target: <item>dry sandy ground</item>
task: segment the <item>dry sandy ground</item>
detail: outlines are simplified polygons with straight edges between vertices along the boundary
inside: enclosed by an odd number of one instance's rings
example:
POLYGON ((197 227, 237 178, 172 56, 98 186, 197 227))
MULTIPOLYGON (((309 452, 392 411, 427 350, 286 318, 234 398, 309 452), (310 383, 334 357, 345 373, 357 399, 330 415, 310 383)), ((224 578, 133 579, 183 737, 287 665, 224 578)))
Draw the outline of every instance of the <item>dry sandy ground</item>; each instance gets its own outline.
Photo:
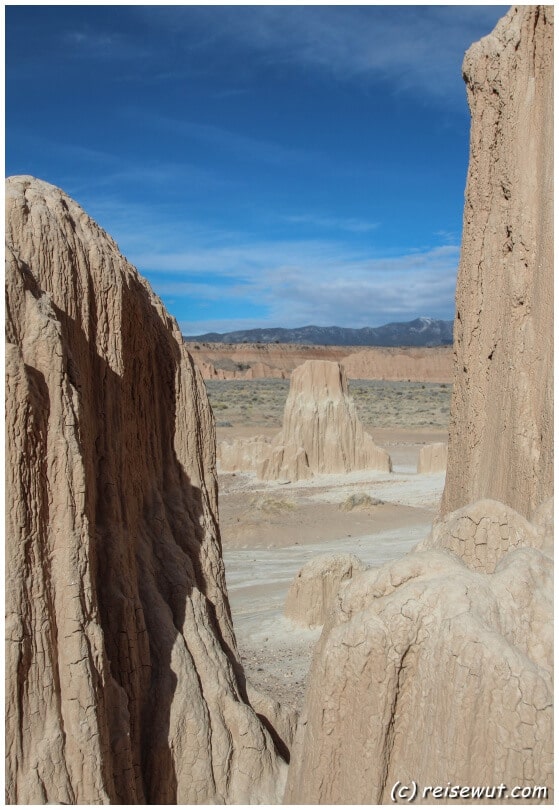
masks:
POLYGON ((301 567, 313 557, 329 552, 352 552, 369 565, 378 565, 401 556, 427 534, 442 491, 444 474, 422 475, 400 471, 397 465, 393 474, 355 473, 345 476, 324 475, 295 485, 257 482, 251 474, 224 475, 221 480, 222 489, 220 514, 227 582, 236 633, 247 676, 258 688, 296 707, 300 707, 314 643, 321 632, 301 629, 283 617, 283 609, 289 585, 301 567), (364 494, 385 502, 377 506, 349 511, 340 508, 351 494, 364 494))
MULTIPOLYGON (((349 380, 349 390, 355 401, 359 417, 367 429, 373 432, 379 428, 413 427, 429 429, 447 428, 450 408, 451 385, 447 383, 394 382, 375 380, 349 380)), ((250 381, 239 380, 221 381, 205 381, 218 428, 230 429, 253 427, 255 434, 266 428, 280 428, 285 401, 289 390, 289 380, 261 379, 250 381)))
MULTIPOLYGON (((344 475, 325 475, 303 482, 291 483, 261 482, 249 473, 219 474, 220 522, 228 588, 236 634, 247 677, 257 688, 296 708, 300 708, 313 649, 321 629, 303 629, 282 616, 288 588, 300 568, 314 556, 332 552, 353 552, 369 565, 378 565, 403 555, 428 532, 444 486, 444 474, 416 475, 418 452, 423 444, 446 440, 450 386, 393 383, 351 384, 362 419, 377 442, 391 453, 394 471, 390 474, 369 471, 344 475), (350 496, 365 494, 384 503, 366 508, 342 509, 350 496), (374 414, 383 427, 370 425, 374 414), (355 393, 356 387, 361 390, 361 403, 355 393)), ((273 436, 279 430, 288 384, 276 380, 251 382, 230 381, 210 386, 210 398, 225 403, 232 418, 229 424, 218 423, 218 440, 259 434, 273 436)))

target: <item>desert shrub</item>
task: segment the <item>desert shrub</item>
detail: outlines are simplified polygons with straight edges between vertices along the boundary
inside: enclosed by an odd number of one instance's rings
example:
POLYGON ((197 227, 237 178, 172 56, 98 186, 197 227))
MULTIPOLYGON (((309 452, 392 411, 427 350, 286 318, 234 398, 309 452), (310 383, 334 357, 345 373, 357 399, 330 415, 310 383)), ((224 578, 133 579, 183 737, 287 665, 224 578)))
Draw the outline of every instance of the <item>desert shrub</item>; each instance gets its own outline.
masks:
POLYGON ((278 514, 284 512, 292 512, 296 509, 296 505, 291 501, 284 499, 278 499, 268 496, 261 496, 252 499, 249 503, 250 508, 269 514, 278 514))
POLYGON ((365 493, 357 493, 350 496, 341 504, 339 508, 344 511, 351 511, 355 509, 366 509, 384 504, 385 502, 380 499, 372 497, 365 493))

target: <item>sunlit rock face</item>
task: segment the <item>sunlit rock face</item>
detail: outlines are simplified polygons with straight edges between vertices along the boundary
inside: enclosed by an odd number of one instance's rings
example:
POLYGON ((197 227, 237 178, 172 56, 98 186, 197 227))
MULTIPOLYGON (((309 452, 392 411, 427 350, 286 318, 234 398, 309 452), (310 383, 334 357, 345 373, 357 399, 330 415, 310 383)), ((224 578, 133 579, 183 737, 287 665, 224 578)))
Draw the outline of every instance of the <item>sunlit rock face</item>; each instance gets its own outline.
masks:
POLYGON ((447 444, 440 442, 426 445, 420 448, 419 452, 417 470, 418 474, 425 474, 437 472, 442 472, 446 471, 448 451, 447 444))
POLYGON ((177 325, 145 282, 119 252, 117 245, 62 190, 30 177, 14 177, 7 180, 6 437, 7 503, 6 530, 6 756, 6 799, 12 803, 128 803, 275 802, 285 768, 266 729, 245 700, 237 678, 238 662, 227 597, 218 528, 213 419, 201 378, 184 348, 177 325))
POLYGON ((294 481, 312 478, 315 474, 340 473, 369 469, 388 472, 392 469, 389 453, 376 445, 359 420, 354 402, 349 394, 347 379, 343 366, 336 362, 320 360, 308 360, 293 371, 288 395, 284 410, 282 430, 271 440, 261 436, 221 442, 218 449, 218 463, 221 471, 252 471, 262 480, 287 480, 294 481))
POLYGON ((324 473, 346 473, 354 470, 371 469, 389 472, 391 468, 390 457, 386 451, 378 447, 359 421, 354 403, 350 397, 345 371, 339 363, 317 360, 308 360, 292 372, 290 388, 284 411, 282 432, 275 438, 272 454, 258 467, 258 476, 266 480, 285 478, 296 480, 324 473))
POLYGON ((290 586, 285 602, 284 615, 295 623, 307 627, 316 627, 324 624, 333 600, 338 593, 343 584, 348 582, 358 572, 366 570, 367 566, 355 555, 348 553, 329 553, 312 558, 298 572, 290 586))
POLYGON ((289 771, 286 799, 290 803, 391 804, 393 785, 419 783, 417 802, 432 803, 433 797, 420 791, 426 786, 468 785, 547 786, 546 802, 553 802, 553 675, 553 565, 551 555, 551 515, 552 207, 551 196, 553 8, 527 6, 513 8, 487 37, 467 51, 464 66, 472 117, 471 155, 466 198, 464 238, 457 294, 456 361, 447 476, 441 514, 430 539, 404 558, 353 578, 336 596, 314 656, 307 695, 289 771))
POLYGON ((254 471, 269 455, 271 451, 271 441, 262 435, 253 437, 241 438, 220 442, 217 449, 217 461, 220 471, 226 472, 237 471, 254 471))
MULTIPOLYGON (((301 804, 389 804, 395 783, 429 785, 540 785, 553 786, 552 560, 535 548, 523 548, 507 552, 491 575, 472 570, 457 556, 441 549, 414 553, 379 569, 358 574, 340 591, 315 652, 305 704, 289 771, 286 802, 301 804)), ((433 801, 432 796, 418 797, 419 803, 433 801)))
POLYGON ((455 373, 451 414, 448 470, 442 504, 442 515, 484 497, 502 501, 528 518, 552 493, 553 435, 552 399, 553 390, 553 7, 549 6, 516 7, 499 23, 494 32, 469 48, 464 61, 464 72, 472 117, 470 155, 464 214, 462 251, 457 286, 454 342, 455 373))
MULTIPOLYGON (((468 566, 474 570, 493 573, 502 557, 511 549, 524 547, 530 547, 539 549, 549 556, 553 556, 553 528, 545 521, 536 523, 537 513, 533 524, 514 510, 499 502, 485 499, 466 506, 435 521, 430 535, 415 547, 416 551, 431 548, 448 549, 463 559, 468 566)), ((543 505, 545 509, 550 509, 550 518, 552 522, 552 500, 543 505)))

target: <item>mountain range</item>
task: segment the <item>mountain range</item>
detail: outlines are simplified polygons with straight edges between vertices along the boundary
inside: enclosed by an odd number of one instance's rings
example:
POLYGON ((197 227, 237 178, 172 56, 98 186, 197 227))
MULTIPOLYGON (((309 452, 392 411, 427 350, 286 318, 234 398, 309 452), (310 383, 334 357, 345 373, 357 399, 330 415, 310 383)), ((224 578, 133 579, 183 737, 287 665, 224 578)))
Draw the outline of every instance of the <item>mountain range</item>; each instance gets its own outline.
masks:
POLYGON ((213 332, 194 336, 183 336, 184 341, 194 341, 231 344, 246 343, 283 343, 313 345, 360 346, 380 346, 387 347, 404 346, 427 347, 453 344, 453 320, 438 320, 426 317, 421 317, 409 322, 396 322, 377 327, 365 327, 356 329, 333 326, 332 327, 306 326, 292 329, 280 328, 268 328, 234 331, 221 334, 213 332))

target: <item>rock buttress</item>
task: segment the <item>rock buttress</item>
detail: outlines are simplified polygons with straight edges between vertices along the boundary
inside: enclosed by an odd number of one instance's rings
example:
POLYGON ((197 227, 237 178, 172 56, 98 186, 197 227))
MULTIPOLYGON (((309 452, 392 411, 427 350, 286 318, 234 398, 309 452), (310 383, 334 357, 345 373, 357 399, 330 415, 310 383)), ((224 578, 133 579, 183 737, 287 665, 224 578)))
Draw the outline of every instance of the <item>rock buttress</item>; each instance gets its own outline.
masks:
POLYGON ((472 119, 461 258, 457 285, 454 341, 455 365, 446 483, 441 506, 442 515, 485 497, 503 502, 528 518, 552 494, 553 426, 553 6, 514 7, 498 24, 494 32, 469 48, 463 64, 472 119))
POLYGON ((267 732, 244 698, 236 676, 238 661, 226 591, 218 528, 213 419, 201 378, 183 347, 179 329, 147 284, 119 252, 116 244, 62 191, 28 176, 7 180, 7 246, 6 609, 7 802, 14 803, 127 803, 274 802, 284 767, 267 732))

